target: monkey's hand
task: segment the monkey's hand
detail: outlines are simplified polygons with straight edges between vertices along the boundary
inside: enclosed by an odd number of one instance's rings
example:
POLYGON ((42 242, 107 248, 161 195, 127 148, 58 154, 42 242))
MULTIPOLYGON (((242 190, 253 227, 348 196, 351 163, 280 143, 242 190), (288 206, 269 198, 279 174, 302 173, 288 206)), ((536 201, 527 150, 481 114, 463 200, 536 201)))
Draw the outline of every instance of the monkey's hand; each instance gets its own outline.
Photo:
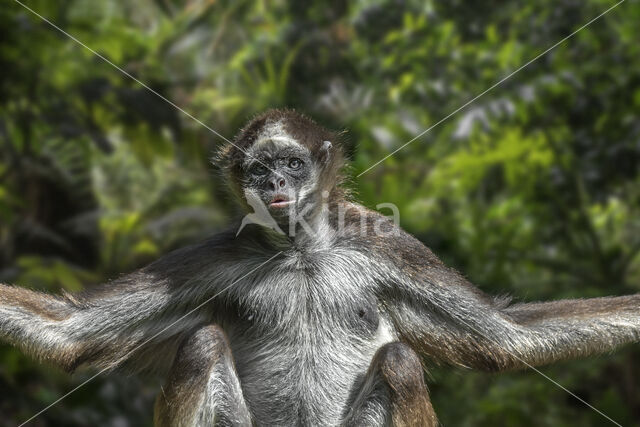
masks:
POLYGON ((640 295, 509 305, 509 299, 488 297, 455 271, 444 266, 431 251, 414 238, 398 229, 396 234, 374 245, 377 262, 385 267, 381 272, 382 291, 380 297, 381 303, 391 318, 399 337, 423 355, 439 361, 477 369, 493 371, 522 368, 545 364, 556 361, 610 351, 622 344, 640 341, 640 295))

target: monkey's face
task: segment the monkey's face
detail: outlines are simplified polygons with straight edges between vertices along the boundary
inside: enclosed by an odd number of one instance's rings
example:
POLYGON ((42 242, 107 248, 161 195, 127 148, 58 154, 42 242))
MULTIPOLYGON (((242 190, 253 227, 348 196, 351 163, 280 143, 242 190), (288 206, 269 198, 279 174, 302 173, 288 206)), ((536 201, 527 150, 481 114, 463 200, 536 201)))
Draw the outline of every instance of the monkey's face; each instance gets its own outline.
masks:
POLYGON ((315 218, 315 214, 322 212, 325 200, 329 205, 329 198, 341 178, 339 171, 343 164, 342 151, 338 144, 333 143, 339 140, 337 135, 325 129, 306 117, 291 110, 271 110, 257 117, 244 127, 233 142, 222 149, 218 157, 219 164, 228 174, 228 182, 231 190, 240 200, 249 214, 256 213, 254 220, 261 220, 268 224, 275 220, 281 228, 287 226, 291 236, 292 225, 305 225, 301 221, 315 218))
MULTIPOLYGON (((316 177, 315 165, 309 149, 288 138, 273 137, 265 141, 261 141, 252 147, 245 158, 242 169, 243 173, 242 184, 245 196, 252 195, 258 197, 274 219, 279 220, 288 218, 301 212, 313 202, 316 177)), ((251 201, 247 196, 247 204, 252 205, 251 201)))

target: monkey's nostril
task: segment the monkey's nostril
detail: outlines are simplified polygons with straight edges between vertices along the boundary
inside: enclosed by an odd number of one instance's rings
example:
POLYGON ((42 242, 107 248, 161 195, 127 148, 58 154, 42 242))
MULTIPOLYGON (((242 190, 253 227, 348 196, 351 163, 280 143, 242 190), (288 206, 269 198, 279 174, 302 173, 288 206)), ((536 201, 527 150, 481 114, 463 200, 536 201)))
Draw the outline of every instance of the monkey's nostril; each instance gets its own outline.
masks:
POLYGON ((286 183, 284 179, 280 179, 278 182, 280 187, 281 187, 281 188, 285 186, 286 183))

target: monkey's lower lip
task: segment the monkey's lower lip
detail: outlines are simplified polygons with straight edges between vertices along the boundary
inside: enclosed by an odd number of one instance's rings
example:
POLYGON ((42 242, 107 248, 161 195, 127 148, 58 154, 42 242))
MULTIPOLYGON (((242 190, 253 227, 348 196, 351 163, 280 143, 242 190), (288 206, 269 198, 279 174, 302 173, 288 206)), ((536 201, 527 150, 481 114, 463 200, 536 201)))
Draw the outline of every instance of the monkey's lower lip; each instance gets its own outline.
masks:
POLYGON ((293 200, 289 200, 281 199, 277 198, 279 199, 276 199, 269 204, 270 207, 276 208, 280 208, 285 207, 295 202, 293 200))

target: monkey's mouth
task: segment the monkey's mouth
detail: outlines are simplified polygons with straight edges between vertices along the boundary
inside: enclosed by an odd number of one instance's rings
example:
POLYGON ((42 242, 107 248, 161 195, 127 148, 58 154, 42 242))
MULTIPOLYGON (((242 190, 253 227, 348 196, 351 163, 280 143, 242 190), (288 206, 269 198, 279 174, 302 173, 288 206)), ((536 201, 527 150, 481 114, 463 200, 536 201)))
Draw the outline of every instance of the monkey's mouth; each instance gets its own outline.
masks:
POLYGON ((286 196, 278 195, 273 198, 269 204, 269 207, 274 208, 283 208, 290 205, 295 202, 293 201, 295 200, 289 200, 286 196))

